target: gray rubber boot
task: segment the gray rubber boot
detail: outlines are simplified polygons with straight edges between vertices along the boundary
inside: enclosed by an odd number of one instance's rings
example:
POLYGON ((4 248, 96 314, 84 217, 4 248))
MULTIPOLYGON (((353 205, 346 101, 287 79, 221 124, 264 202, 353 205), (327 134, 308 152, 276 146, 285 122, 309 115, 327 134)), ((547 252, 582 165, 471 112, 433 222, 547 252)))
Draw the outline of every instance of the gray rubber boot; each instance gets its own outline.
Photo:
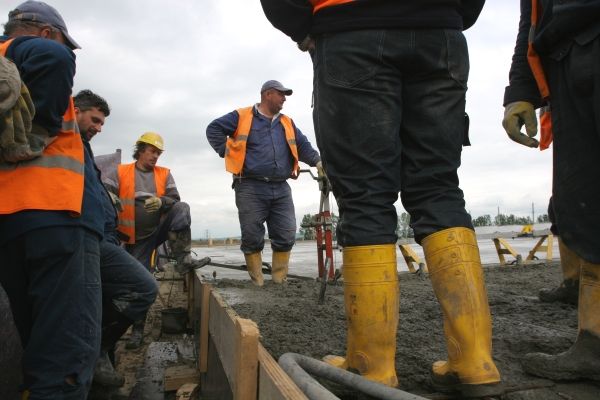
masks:
POLYGON ((141 346, 143 342, 144 330, 146 315, 144 315, 143 319, 137 321, 133 324, 131 334, 129 339, 126 345, 126 349, 136 349, 141 346))
POLYGON ((176 261, 175 270, 180 273, 182 273, 189 270, 189 266, 192 262, 191 253, 191 232, 190 228, 179 231, 172 231, 168 232, 169 244, 172 254, 176 261))
POLYGON ((96 363, 94 372, 93 383, 97 385, 112 387, 120 387, 124 385, 125 381, 124 377, 118 372, 114 368, 110 360, 107 352, 102 351, 96 363))
POLYGON ((579 289, 579 280, 565 279, 561 285, 555 288, 549 289, 541 289, 538 295, 541 302, 560 302, 574 305, 578 305, 579 289))

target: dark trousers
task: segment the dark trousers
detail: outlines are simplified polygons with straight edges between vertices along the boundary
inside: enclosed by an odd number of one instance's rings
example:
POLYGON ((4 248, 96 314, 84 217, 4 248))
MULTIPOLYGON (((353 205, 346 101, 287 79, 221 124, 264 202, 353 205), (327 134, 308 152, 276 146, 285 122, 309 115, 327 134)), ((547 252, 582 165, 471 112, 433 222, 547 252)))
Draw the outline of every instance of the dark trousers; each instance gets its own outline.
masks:
POLYGON ((24 348, 23 363, 24 387, 30 391, 30 400, 45 399, 85 399, 91 383, 95 364, 100 349, 101 295, 99 237, 82 227, 51 227, 31 231, 8 242, 0 248, 2 263, 0 270, 0 281, 9 298, 14 319, 24 348), (73 378, 76 384, 72 385, 66 383, 66 377, 73 378))
POLYGON ((320 35, 316 41, 316 51, 313 55, 314 71, 314 121, 318 145, 339 207, 340 217, 337 235, 339 243, 346 246, 396 243, 397 214, 394 205, 400 192, 403 206, 411 214, 411 224, 418 242, 428 235, 449 227, 473 227, 466 209, 457 174, 460 165, 462 145, 468 139, 465 115, 465 97, 469 67, 467 44, 462 32, 453 30, 364 30, 320 35))
POLYGON ((553 179, 552 202, 554 221, 562 240, 568 247, 585 260, 596 264, 600 264, 600 36, 583 46, 574 41, 566 52, 558 52, 555 57, 545 57, 544 65, 550 89, 553 132, 553 179))
POLYGON ((252 179, 243 179, 234 181, 235 195, 242 237, 240 248, 244 254, 259 252, 264 249, 265 221, 268 229, 268 236, 271 241, 271 247, 274 251, 285 252, 291 250, 295 242, 296 225, 294 205, 290 185, 286 182, 264 182, 252 179))
POLYGON ((130 245, 126 245, 126 250, 149 270, 150 268, 152 252, 159 246, 167 240, 169 231, 179 231, 185 229, 189 229, 191 222, 190 209, 188 204, 184 202, 177 202, 172 207, 163 217, 155 231, 150 236, 143 239, 137 240, 135 244, 130 245))
POLYGON ((111 313, 103 313, 106 308, 111 307, 132 321, 138 320, 144 316, 156 298, 158 289, 156 281, 152 274, 138 261, 123 248, 107 241, 102 241, 100 245, 103 310, 102 326, 107 326, 113 322, 110 317, 111 313))

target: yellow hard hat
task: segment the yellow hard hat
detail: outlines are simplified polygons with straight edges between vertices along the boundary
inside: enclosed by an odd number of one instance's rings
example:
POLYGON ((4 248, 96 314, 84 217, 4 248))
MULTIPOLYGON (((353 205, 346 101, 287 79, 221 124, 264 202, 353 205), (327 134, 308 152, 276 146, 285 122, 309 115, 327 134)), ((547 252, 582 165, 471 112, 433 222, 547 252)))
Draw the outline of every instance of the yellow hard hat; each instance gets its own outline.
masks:
POLYGON ((146 132, 140 136, 136 143, 140 143, 140 142, 149 144, 156 147, 157 148, 162 151, 164 151, 164 144, 163 139, 158 133, 152 132, 146 132))

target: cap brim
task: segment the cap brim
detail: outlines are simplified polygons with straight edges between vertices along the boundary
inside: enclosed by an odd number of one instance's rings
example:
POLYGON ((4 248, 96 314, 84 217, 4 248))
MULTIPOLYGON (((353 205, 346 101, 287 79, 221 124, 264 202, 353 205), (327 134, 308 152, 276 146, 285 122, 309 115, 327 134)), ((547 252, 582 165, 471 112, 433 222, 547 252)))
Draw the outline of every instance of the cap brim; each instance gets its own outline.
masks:
POLYGON ((66 31, 62 30, 61 31, 65 38, 68 46, 70 48, 73 50, 77 49, 81 49, 81 47, 66 31))
POLYGON ((285 88, 281 88, 283 89, 276 89, 279 91, 283 93, 288 96, 293 94, 293 90, 291 89, 285 88))

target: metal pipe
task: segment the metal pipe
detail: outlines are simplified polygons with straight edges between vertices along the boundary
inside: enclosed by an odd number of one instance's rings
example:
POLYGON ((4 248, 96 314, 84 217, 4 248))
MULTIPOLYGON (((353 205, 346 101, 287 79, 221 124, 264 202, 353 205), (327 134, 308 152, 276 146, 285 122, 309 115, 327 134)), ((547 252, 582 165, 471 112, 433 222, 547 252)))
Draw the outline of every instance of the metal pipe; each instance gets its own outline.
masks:
POLYGON ((295 353, 285 353, 279 358, 278 362, 282 368, 298 386, 310 400, 330 400, 339 399, 316 381, 309 373, 311 374, 354 389, 377 399, 392 400, 427 400, 426 398, 419 396, 375 382, 369 380, 361 376, 333 366, 318 360, 302 355, 295 353))

